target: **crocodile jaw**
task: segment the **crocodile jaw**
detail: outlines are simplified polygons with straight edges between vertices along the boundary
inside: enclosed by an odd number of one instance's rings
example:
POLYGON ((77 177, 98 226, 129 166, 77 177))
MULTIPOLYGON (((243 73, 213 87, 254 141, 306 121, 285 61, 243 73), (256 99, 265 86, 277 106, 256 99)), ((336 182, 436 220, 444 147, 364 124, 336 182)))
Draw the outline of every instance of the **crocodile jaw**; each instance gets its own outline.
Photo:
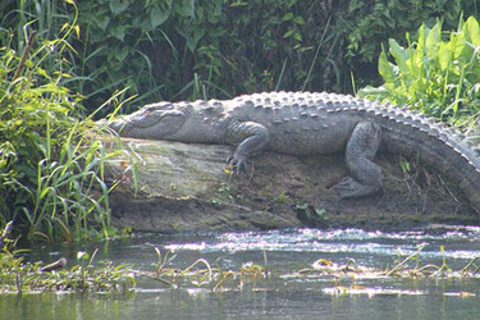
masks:
POLYGON ((182 111, 176 110, 153 110, 148 112, 136 112, 128 116, 113 120, 107 124, 109 128, 119 133, 121 135, 119 136, 148 139, 156 139, 160 138, 168 140, 179 131, 185 121, 185 115, 182 111))

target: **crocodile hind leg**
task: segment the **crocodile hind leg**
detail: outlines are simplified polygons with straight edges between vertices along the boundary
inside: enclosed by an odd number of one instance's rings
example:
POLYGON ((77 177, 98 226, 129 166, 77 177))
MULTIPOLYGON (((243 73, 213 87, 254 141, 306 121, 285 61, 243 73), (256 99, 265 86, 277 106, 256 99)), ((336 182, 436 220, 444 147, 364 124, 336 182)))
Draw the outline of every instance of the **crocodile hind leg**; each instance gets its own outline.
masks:
POLYGON ((346 163, 351 175, 344 178, 331 188, 340 194, 340 199, 361 197, 373 194, 381 190, 383 176, 381 168, 373 162, 376 153, 379 147, 381 140, 381 129, 379 125, 369 122, 361 122, 357 124, 348 141, 345 154, 346 163))

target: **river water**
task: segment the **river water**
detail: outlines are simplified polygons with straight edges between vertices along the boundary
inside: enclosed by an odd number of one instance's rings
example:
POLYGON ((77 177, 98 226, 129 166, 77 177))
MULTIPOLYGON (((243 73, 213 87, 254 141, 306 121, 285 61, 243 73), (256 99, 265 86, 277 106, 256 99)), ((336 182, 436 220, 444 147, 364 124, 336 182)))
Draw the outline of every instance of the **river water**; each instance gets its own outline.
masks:
POLYGON ((343 265, 350 261, 356 265, 384 270, 416 252, 419 246, 423 248, 411 267, 433 264, 441 265, 444 260, 450 269, 459 270, 475 257, 480 257, 480 227, 431 225, 414 230, 368 231, 358 229, 332 230, 301 229, 276 231, 167 236, 163 235, 140 235, 127 239, 79 247, 62 245, 34 250, 28 258, 32 260, 55 260, 62 255, 74 262, 78 249, 90 252, 99 249, 95 260, 109 259, 118 264, 123 263, 133 264, 138 270, 153 270, 156 259, 155 246, 164 254, 177 255, 168 266, 184 269, 200 258, 224 270, 238 270, 248 262, 269 267, 270 279, 239 287, 235 282, 222 292, 215 292, 209 287, 204 288, 186 283, 173 290, 156 281, 139 278, 136 291, 124 294, 71 294, 67 293, 10 295, 0 295, 0 320, 33 319, 43 320, 62 319, 100 320, 147 319, 377 319, 480 319, 480 278, 435 278, 361 277, 355 278, 339 275, 328 277, 296 272, 310 268, 314 262, 323 259, 343 265), (339 288, 349 288, 348 293, 339 294, 339 288))

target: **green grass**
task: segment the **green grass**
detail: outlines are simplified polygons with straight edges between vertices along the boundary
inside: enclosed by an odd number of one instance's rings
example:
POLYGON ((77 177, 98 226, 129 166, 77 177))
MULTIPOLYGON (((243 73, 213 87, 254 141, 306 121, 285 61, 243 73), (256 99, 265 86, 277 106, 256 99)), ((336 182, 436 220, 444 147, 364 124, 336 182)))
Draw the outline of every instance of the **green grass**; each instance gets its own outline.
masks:
POLYGON ((132 267, 124 264, 115 265, 110 261, 99 261, 94 265, 93 263, 96 251, 91 257, 88 253, 78 251, 76 264, 67 261, 67 266, 51 271, 45 271, 45 264, 40 261, 32 263, 25 262, 23 258, 17 256, 21 251, 11 252, 5 251, 0 254, 0 294, 5 293, 15 293, 19 294, 37 292, 79 292, 83 293, 90 292, 127 292, 134 288, 136 284, 134 276, 130 271, 132 267))
MULTIPOLYGON (((25 23, 23 29, 28 36, 24 38, 23 51, 17 52, 8 44, 0 49, 0 227, 13 220, 16 232, 28 240, 63 241, 84 240, 93 237, 108 238, 117 232, 111 226, 108 193, 116 186, 105 182, 105 161, 121 151, 108 151, 98 137, 103 132, 90 118, 84 118, 83 97, 71 91, 63 84, 67 81, 73 81, 75 77, 66 72, 70 65, 68 58, 72 51, 68 41, 77 36, 76 13, 70 22, 65 23, 58 32, 59 38, 47 40, 32 28, 34 24, 48 24, 35 20, 25 23)), ((118 95, 108 101, 118 105, 118 95)))

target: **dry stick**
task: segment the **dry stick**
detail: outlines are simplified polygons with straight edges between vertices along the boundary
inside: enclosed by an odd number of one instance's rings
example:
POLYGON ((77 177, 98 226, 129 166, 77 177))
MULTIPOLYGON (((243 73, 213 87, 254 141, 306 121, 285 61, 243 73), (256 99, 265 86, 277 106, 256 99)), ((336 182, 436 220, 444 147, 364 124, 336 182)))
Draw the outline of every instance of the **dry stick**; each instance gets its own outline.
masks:
POLYGON ((157 281, 170 287, 173 287, 174 285, 173 283, 169 281, 159 277, 158 275, 156 276, 154 276, 146 272, 138 270, 132 270, 133 273, 138 275, 146 277, 153 280, 157 281))
POLYGON ((19 64, 15 73, 13 77, 13 80, 16 80, 20 75, 22 71, 25 64, 28 53, 30 50, 33 44, 34 39, 37 33, 37 32, 35 29, 30 36, 28 40, 27 45, 24 50, 19 64))
POLYGON ((436 265, 431 264, 427 264, 429 265, 426 265, 418 269, 417 270, 417 271, 423 273, 421 274, 425 274, 425 271, 429 269, 436 269, 435 272, 438 272, 440 269, 440 267, 436 265))
MULTIPOLYGON (((480 257, 473 257, 475 258, 471 259, 469 263, 464 267, 460 270, 460 273, 466 273, 479 258, 480 260, 480 257)), ((477 271, 473 272, 476 273, 476 272, 477 271)), ((477 270, 478 272, 478 269, 477 270)))
POLYGON ((67 263, 67 259, 63 257, 58 260, 41 268, 40 269, 41 272, 49 272, 60 269, 65 267, 67 263))

